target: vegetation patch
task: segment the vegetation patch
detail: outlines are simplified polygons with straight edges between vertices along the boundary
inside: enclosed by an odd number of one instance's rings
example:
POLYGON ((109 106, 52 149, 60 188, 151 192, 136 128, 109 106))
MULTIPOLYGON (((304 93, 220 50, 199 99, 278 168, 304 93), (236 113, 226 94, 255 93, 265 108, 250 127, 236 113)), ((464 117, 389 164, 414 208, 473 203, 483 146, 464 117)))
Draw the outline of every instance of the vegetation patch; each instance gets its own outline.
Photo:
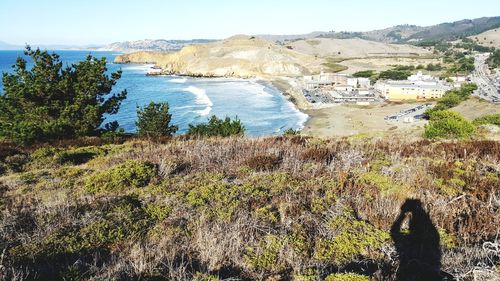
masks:
POLYGON ((216 116, 212 116, 207 123, 204 123, 195 125, 189 124, 188 135, 195 137, 215 137, 217 136, 222 137, 239 136, 243 136, 245 131, 244 125, 242 123, 237 117, 233 120, 227 116, 225 119, 220 119, 216 116))
POLYGON ((247 248, 245 255, 245 262, 253 269, 258 271, 275 272, 279 272, 285 269, 285 264, 279 259, 280 253, 283 249, 284 245, 284 241, 278 237, 273 235, 266 235, 261 239, 256 247, 247 248))
POLYGON ((371 279, 370 278, 366 276, 353 273, 334 273, 336 274, 332 274, 326 277, 325 281, 368 281, 371 279))
POLYGON ((144 187, 149 184, 151 180, 157 176, 158 171, 156 165, 149 162, 145 162, 129 160, 124 163, 106 171, 96 172, 87 176, 84 180, 85 187, 87 191, 92 193, 115 192, 123 191, 127 189, 144 187))
POLYGON ((473 122, 474 125, 478 126, 491 124, 492 125, 500 126, 500 114, 491 114, 493 115, 488 115, 475 119, 473 122))
POLYGON ((390 239, 389 233, 378 229, 366 222, 354 218, 352 214, 348 213, 335 217, 329 220, 326 226, 328 230, 332 232, 332 238, 322 238, 317 241, 314 256, 318 261, 332 261, 337 264, 341 265, 368 254, 370 252, 380 250, 383 244, 390 239))
POLYGON ((430 116, 430 120, 429 124, 425 126, 424 137, 431 139, 444 138, 448 138, 464 139, 469 138, 475 133, 476 129, 474 125, 458 113, 451 111, 445 110, 433 112, 430 116))
POLYGON ((339 64, 337 59, 333 58, 327 58, 325 63, 321 64, 326 67, 329 72, 334 73, 335 73, 347 70, 348 68, 349 67, 339 64))
POLYGON ((273 155, 260 155, 252 157, 245 161, 245 165, 252 169, 256 171, 269 171, 273 170, 277 167, 278 167, 281 162, 282 159, 280 157, 273 155))

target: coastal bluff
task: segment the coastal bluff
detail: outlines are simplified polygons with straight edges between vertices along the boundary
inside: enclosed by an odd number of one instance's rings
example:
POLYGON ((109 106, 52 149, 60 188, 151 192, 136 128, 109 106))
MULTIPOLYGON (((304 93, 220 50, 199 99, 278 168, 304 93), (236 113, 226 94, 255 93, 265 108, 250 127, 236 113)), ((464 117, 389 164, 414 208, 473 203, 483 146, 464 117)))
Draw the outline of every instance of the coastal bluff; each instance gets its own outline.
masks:
POLYGON ((242 78, 255 77, 298 77, 320 71, 324 60, 311 55, 300 53, 270 41, 249 36, 239 35, 220 41, 208 44, 187 46, 178 52, 155 52, 143 51, 120 55, 115 58, 115 63, 153 63, 166 74, 170 74, 205 77, 238 77, 242 78))

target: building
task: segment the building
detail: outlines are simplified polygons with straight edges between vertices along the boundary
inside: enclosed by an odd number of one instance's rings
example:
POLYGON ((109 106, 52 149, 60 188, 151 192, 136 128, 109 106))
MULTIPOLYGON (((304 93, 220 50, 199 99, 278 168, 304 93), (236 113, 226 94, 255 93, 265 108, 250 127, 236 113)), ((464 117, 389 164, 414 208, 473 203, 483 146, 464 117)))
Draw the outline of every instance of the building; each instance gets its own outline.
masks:
POLYGON ((441 98, 451 87, 442 84, 436 81, 432 84, 430 81, 426 81, 423 83, 419 82, 405 81, 380 81, 375 86, 376 91, 384 98, 391 101, 415 100, 419 100, 436 99, 441 98))
POLYGON ((410 81, 414 81, 412 82, 419 81, 435 81, 437 80, 433 77, 429 75, 424 75, 420 70, 418 73, 413 75, 409 76, 407 80, 410 81))
POLYGON ((327 73, 323 73, 316 75, 304 76, 305 89, 310 90, 326 87, 338 87, 342 88, 355 89, 361 88, 362 89, 369 89, 371 86, 369 78, 357 78, 349 76, 345 74, 327 73))

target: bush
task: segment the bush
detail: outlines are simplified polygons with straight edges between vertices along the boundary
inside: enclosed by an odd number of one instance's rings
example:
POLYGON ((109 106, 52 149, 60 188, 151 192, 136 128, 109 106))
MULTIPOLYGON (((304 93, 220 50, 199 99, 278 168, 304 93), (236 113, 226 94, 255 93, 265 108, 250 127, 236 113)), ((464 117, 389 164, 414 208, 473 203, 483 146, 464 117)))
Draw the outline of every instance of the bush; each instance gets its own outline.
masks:
POLYGON ((257 246, 252 248, 248 248, 244 257, 247 264, 252 268, 258 271, 277 272, 281 271, 285 268, 285 264, 281 263, 279 257, 280 253, 284 245, 284 241, 278 237, 273 235, 267 235, 261 240, 257 246))
POLYGON ((376 72, 373 70, 368 70, 364 71, 360 71, 353 74, 353 77, 362 78, 370 78, 375 75, 376 75, 376 72))
MULTIPOLYGON (((117 113, 121 102, 126 98, 127 92, 110 95, 113 87, 121 76, 121 71, 107 75, 106 58, 99 59, 89 56, 83 61, 65 68, 58 55, 50 54, 46 51, 33 50, 28 46, 24 54, 30 56, 35 65, 30 69, 26 60, 20 57, 17 60, 12 74, 3 75, 4 93, 0 97, 0 137, 4 137, 15 142, 23 144, 56 139, 93 135, 97 135, 102 132, 101 125, 104 120, 104 115, 117 113)), ((117 123, 113 122, 109 127, 117 127, 117 123)))
POLYGON ((122 164, 108 170, 94 173, 86 177, 84 181, 86 190, 92 193, 122 191, 128 188, 138 188, 146 186, 158 173, 156 165, 146 162, 129 160, 122 164))
POLYGON ((390 236, 388 232, 380 230, 366 222, 355 219, 351 213, 346 212, 346 214, 338 216, 327 222, 327 228, 335 234, 332 238, 322 238, 317 241, 314 256, 318 261, 332 261, 338 265, 342 265, 348 262, 356 259, 371 252, 379 250, 386 241, 390 240, 390 236))
POLYGON ((245 131, 244 125, 242 123, 237 117, 232 121, 228 116, 224 120, 212 115, 209 119, 208 123, 204 123, 196 125, 189 124, 188 135, 199 137, 211 137, 218 136, 222 137, 237 136, 243 136, 245 131))
POLYGON ((33 158, 33 163, 36 167, 45 168, 61 165, 79 165, 84 164, 93 159, 100 156, 104 156, 109 152, 106 148, 102 146, 94 146, 71 148, 65 149, 52 147, 43 147, 36 150, 31 154, 32 160, 33 158))
POLYGON ((438 63, 439 64, 433 64, 431 63, 427 65, 426 68, 427 71, 441 71, 443 69, 442 65, 438 63))
POLYGON ((477 126, 491 124, 493 125, 500 126, 500 114, 494 114, 492 115, 487 115, 476 119, 472 122, 477 126))
POLYGON ((291 128, 288 129, 283 132, 283 136, 287 137, 291 136, 295 136, 300 134, 300 131, 299 130, 295 130, 291 128))
POLYGON ((446 110, 458 106, 462 102, 468 100, 475 90, 477 90, 477 85, 473 83, 469 83, 467 84, 463 84, 460 89, 454 89, 447 91, 445 95, 438 101, 435 107, 426 111, 425 114, 429 119, 433 112, 446 110))
POLYGON ((405 70, 402 71, 398 70, 388 70, 380 73, 379 76, 380 79, 391 80, 406 80, 411 74, 409 71, 405 70))
POLYGON ((174 125, 170 125, 171 119, 171 114, 169 114, 169 107, 168 103, 157 103, 151 102, 149 105, 143 108, 138 107, 137 111, 138 119, 136 125, 138 130, 138 134, 142 136, 153 137, 171 136, 177 132, 178 127, 174 125))
POLYGON ((282 160, 280 157, 273 155, 258 155, 260 156, 256 156, 252 157, 246 161, 245 160, 245 165, 252 169, 256 171, 268 171, 273 170, 280 164, 282 160))
POLYGON ((456 138, 460 139, 469 138, 474 134, 475 130, 475 126, 470 122, 466 120, 458 113, 445 110, 432 112, 430 116, 430 122, 425 128, 424 136, 429 139, 444 138, 456 138))

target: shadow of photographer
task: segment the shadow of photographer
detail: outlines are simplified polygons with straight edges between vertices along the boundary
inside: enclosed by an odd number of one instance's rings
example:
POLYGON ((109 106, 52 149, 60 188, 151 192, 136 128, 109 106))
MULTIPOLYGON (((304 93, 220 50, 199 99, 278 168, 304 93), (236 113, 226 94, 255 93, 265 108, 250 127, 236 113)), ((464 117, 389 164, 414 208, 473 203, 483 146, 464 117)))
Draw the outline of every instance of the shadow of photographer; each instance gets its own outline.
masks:
POLYGON ((397 271, 397 281, 408 281, 427 280, 431 281, 438 280, 454 280, 453 276, 441 271, 441 257, 440 236, 429 215, 423 207, 421 201, 416 199, 407 199, 405 203, 401 206, 401 211, 391 228, 391 235, 398 253, 399 261, 399 267, 397 271), (408 218, 408 229, 402 229, 403 222, 408 218))

